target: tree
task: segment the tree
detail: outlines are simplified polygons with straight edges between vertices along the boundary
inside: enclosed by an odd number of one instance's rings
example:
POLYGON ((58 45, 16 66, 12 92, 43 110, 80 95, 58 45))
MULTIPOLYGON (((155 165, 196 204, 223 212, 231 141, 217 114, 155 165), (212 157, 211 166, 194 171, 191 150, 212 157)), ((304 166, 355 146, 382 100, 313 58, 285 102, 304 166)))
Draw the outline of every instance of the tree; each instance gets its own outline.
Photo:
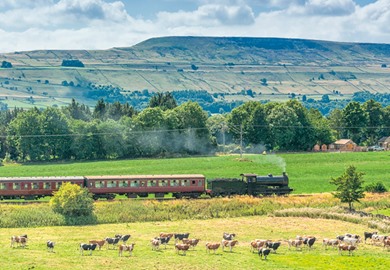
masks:
POLYGON ((271 146, 281 149, 288 150, 293 150, 297 149, 297 145, 294 144, 298 142, 295 139, 298 130, 302 129, 302 125, 300 124, 297 115, 291 107, 281 103, 275 106, 272 104, 268 105, 268 103, 265 107, 272 106, 272 108, 267 116, 267 121, 270 126, 270 140, 271 146))
POLYGON ((344 127, 343 113, 341 109, 337 109, 337 108, 332 111, 331 112, 327 118, 329 122, 329 125, 335 138, 339 139, 343 137, 345 132, 344 127))
POLYGON ((41 159, 43 154, 42 139, 42 123, 40 117, 41 112, 37 108, 33 107, 35 108, 19 113, 10 123, 7 130, 8 135, 7 140, 8 147, 15 150, 14 156, 11 158, 19 158, 23 161, 26 161, 28 159, 32 161, 36 161, 41 159))
POLYGON ((315 135, 315 130, 311 121, 309 117, 308 110, 304 107, 302 103, 296 100, 290 100, 285 104, 289 107, 294 110, 297 117, 298 125, 295 129, 295 138, 293 139, 294 149, 304 150, 309 149, 316 143, 315 135))
POLYGON ((382 121, 383 117, 382 105, 380 103, 370 99, 363 104, 362 107, 367 116, 367 126, 365 132, 367 143, 370 145, 375 144, 379 138, 379 134, 381 130, 382 121))
POLYGON ((198 71, 198 67, 194 64, 191 65, 192 70, 196 71, 197 69, 198 71))
POLYGON ((102 121, 105 117, 105 113, 106 115, 107 108, 106 104, 103 99, 99 99, 96 105, 95 106, 93 113, 93 117, 96 119, 101 119, 102 121))
POLYGON ((74 59, 76 60, 63 60, 61 66, 70 67, 84 67, 84 65, 80 60, 74 59))
POLYGON ((355 101, 348 103, 348 105, 342 110, 343 114, 343 121, 345 125, 346 129, 346 134, 348 138, 352 139, 355 143, 359 144, 361 142, 362 138, 363 131, 365 130, 367 123, 367 117, 365 112, 359 102, 353 102, 355 101))
POLYGON ((353 208, 353 202, 359 202, 359 198, 360 199, 365 197, 363 185, 364 181, 362 180, 364 173, 362 172, 357 172, 355 167, 351 165, 346 170, 342 175, 336 178, 331 178, 330 183, 337 186, 336 192, 332 193, 334 197, 339 198, 342 203, 348 203, 350 212, 353 208))
POLYGON ((330 101, 329 95, 326 94, 322 96, 321 101, 323 103, 329 103, 330 101))
POLYGON ((177 103, 172 93, 168 92, 166 93, 157 93, 156 95, 152 96, 149 102, 149 107, 153 108, 154 107, 159 107, 163 110, 174 109, 176 106, 177 108, 177 103))
POLYGON ((12 68, 13 67, 11 62, 6 61, 2 61, 1 69, 2 68, 12 68))
POLYGON ((323 116, 319 110, 311 108, 308 112, 308 115, 314 131, 314 136, 316 143, 321 144, 329 144, 333 142, 334 140, 332 134, 332 129, 331 131, 329 120, 324 117, 323 116))
POLYGON ((49 107, 40 114, 41 130, 42 135, 41 140, 40 138, 43 152, 42 158, 47 160, 52 159, 65 159, 70 157, 70 153, 69 149, 71 144, 70 130, 69 127, 68 122, 65 116, 58 108, 49 107))
POLYGON ((68 182, 63 184, 50 200, 50 205, 55 212, 68 217, 92 216, 94 208, 92 195, 87 188, 80 187, 79 185, 73 184, 68 182))
POLYGON ((184 146, 186 150, 191 153, 204 153, 211 150, 212 147, 210 134, 206 124, 208 116, 206 112, 202 109, 198 103, 189 101, 175 108, 174 110, 177 114, 179 122, 178 129, 186 130, 183 134, 185 135, 184 140, 184 146))

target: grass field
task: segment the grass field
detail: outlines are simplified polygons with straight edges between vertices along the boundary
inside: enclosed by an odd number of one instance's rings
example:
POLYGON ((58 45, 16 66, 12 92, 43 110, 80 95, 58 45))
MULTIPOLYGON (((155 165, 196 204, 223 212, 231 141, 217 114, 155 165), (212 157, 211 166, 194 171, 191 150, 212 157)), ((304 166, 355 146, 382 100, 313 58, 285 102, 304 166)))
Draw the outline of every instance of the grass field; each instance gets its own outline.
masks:
POLYGON ((32 164, 10 164, 0 167, 0 173, 1 177, 14 176, 60 176, 83 175, 102 175, 171 174, 198 173, 203 174, 209 179, 220 177, 239 177, 239 173, 256 173, 262 175, 272 174, 279 175, 284 171, 288 173, 290 180, 290 186, 294 188, 294 194, 327 192, 332 191, 336 188, 329 183, 330 178, 340 176, 349 165, 354 165, 360 171, 365 173, 364 180, 368 183, 375 183, 380 181, 390 188, 390 172, 386 165, 390 159, 390 152, 361 152, 353 153, 338 152, 334 153, 309 153, 254 155, 244 155, 242 160, 239 155, 230 155, 164 159, 150 159, 80 162, 71 162, 32 164))
POLYGON ((200 221, 196 220, 175 222, 164 222, 121 224, 75 227, 48 227, 36 229, 0 229, 0 264, 3 269, 106 269, 242 269, 374 269, 387 269, 390 262, 389 252, 378 246, 374 246, 362 243, 352 257, 345 254, 339 255, 337 251, 332 249, 324 250, 321 245, 322 238, 333 238, 339 234, 343 234, 347 232, 361 234, 368 229, 363 226, 339 221, 301 218, 251 217, 244 218, 218 219, 200 221), (289 250, 287 245, 284 241, 276 254, 271 254, 266 261, 259 258, 257 254, 250 252, 250 242, 255 238, 277 240, 285 240, 294 238, 298 235, 309 235, 315 235, 318 239, 311 251, 304 247, 302 251, 293 249, 289 250), (123 257, 119 257, 117 250, 107 250, 105 245, 101 251, 95 251, 92 256, 81 256, 78 249, 79 243, 94 239, 100 239, 118 234, 132 234, 129 243, 136 243, 132 258, 127 254, 123 257), (195 249, 188 252, 186 256, 176 254, 172 243, 158 251, 151 251, 149 240, 156 236, 161 232, 190 232, 190 237, 202 239, 195 249), (237 234, 238 245, 232 252, 219 250, 214 254, 207 254, 204 246, 206 242, 220 242, 223 232, 233 232, 237 234), (10 248, 10 236, 26 233, 29 238, 28 247, 24 249, 20 248, 10 248), (55 253, 48 253, 45 244, 47 240, 56 241, 55 253))

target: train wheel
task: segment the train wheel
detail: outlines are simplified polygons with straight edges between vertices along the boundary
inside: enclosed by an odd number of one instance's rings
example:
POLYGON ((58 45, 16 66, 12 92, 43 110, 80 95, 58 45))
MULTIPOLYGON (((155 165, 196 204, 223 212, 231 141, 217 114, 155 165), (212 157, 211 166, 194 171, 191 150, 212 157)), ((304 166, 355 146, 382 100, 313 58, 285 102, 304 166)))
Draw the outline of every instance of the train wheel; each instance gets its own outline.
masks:
POLYGON ((173 196, 174 197, 177 199, 181 199, 183 197, 182 194, 178 193, 174 193, 173 196))

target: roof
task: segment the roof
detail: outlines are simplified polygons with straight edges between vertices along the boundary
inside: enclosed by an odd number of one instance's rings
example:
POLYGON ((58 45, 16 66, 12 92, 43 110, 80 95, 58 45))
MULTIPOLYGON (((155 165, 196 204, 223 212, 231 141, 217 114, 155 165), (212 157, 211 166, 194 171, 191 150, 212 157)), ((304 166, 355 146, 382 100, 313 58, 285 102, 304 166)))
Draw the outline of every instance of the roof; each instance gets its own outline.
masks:
POLYGON ((159 179, 164 180, 162 179, 168 180, 173 179, 171 180, 180 179, 186 179, 201 178, 205 178, 205 176, 200 174, 175 174, 171 175, 112 175, 92 176, 86 176, 87 179, 92 180, 161 180, 159 179))
POLYGON ((378 142, 381 142, 390 141, 390 136, 386 137, 383 137, 378 140, 378 142))
POLYGON ((350 139, 342 139, 335 141, 334 144, 340 145, 344 145, 349 143, 356 144, 350 139))
POLYGON ((84 180, 84 177, 82 176, 46 176, 42 177, 0 177, 0 181, 60 181, 65 180, 70 181, 74 180, 72 181, 84 180))

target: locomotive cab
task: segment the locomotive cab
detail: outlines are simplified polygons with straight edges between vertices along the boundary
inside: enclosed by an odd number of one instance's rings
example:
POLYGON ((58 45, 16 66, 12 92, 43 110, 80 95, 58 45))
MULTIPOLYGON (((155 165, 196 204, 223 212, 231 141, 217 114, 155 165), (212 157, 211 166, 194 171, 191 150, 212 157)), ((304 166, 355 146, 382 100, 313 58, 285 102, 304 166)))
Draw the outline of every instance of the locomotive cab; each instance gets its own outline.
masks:
POLYGON ((242 181, 247 182, 247 183, 256 182, 257 175, 255 174, 240 174, 241 178, 242 176, 242 181))

